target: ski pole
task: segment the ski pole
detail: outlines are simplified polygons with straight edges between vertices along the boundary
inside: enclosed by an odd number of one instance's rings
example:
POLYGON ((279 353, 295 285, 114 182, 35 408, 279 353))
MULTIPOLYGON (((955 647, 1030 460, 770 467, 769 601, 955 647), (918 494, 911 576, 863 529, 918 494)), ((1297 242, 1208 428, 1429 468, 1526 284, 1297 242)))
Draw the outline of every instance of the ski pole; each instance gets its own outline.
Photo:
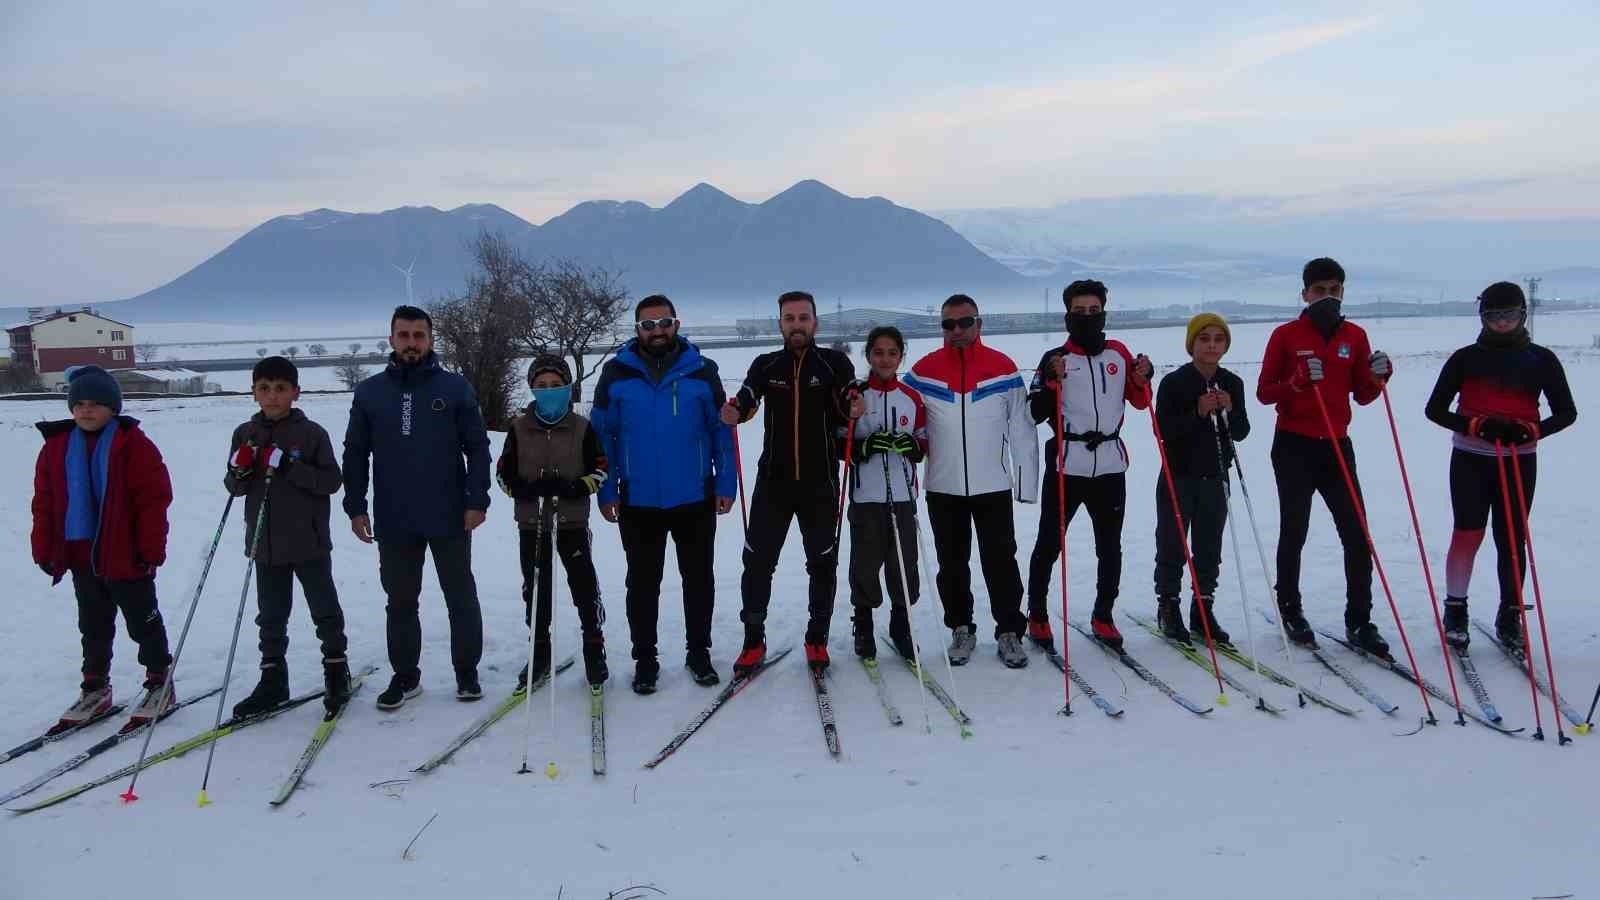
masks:
POLYGON ((1065 471, 1067 452, 1067 442, 1064 421, 1064 370, 1061 378, 1057 380, 1057 399, 1055 417, 1057 447, 1056 452, 1056 491, 1058 503, 1059 575, 1062 599, 1063 642, 1062 646, 1063 664, 1064 706, 1061 712, 1065 715, 1071 716, 1070 633, 1068 590, 1068 560, 1066 534, 1065 471))
POLYGON ((1495 443, 1498 475, 1502 500, 1502 513, 1505 521, 1515 584, 1515 597, 1522 625, 1523 651, 1536 725, 1534 739, 1542 741, 1544 737, 1537 694, 1534 664, 1527 624, 1523 585, 1524 571, 1519 558, 1518 537, 1512 513, 1504 446, 1497 438, 1495 443))
POLYGON ((1528 567, 1534 590, 1535 608, 1540 626, 1542 644, 1546 659, 1547 675, 1550 681, 1550 696, 1553 712, 1552 717, 1557 729, 1558 745, 1564 746, 1572 740, 1565 735, 1559 711, 1559 695, 1553 665, 1553 656, 1550 650, 1546 620, 1542 599, 1542 589, 1537 570, 1530 527, 1526 492, 1521 472, 1520 457, 1514 450, 1508 450, 1517 493, 1517 505, 1522 527, 1522 532, 1526 545, 1528 567))
POLYGON ((836 556, 839 550, 844 518, 844 511, 846 499, 849 493, 849 480, 851 475, 854 432, 856 421, 850 418, 847 422, 847 430, 845 446, 845 454, 843 478, 839 485, 839 495, 834 538, 832 549, 836 556))
MULTIPOLYGON (((1181 512, 1181 504, 1178 497, 1158 419, 1157 411, 1152 403, 1149 416, 1160 460, 1162 473, 1170 503, 1178 540, 1182 549, 1194 596, 1196 608, 1200 616, 1215 679, 1219 689, 1217 705, 1228 705, 1228 700, 1216 654, 1210 621, 1210 615, 1202 598, 1200 585, 1181 512)), ((1266 709, 1264 695, 1258 695, 1258 708, 1266 709)))
MULTIPOLYGON (((276 469, 267 468, 262 497, 258 510, 247 559, 247 566, 241 589, 234 628, 227 658, 213 726, 213 730, 220 728, 245 607, 261 535, 264 528, 272 481, 276 469)), ((211 805, 206 793, 218 740, 209 744, 206 765, 196 805, 202 807, 211 805)), ((133 787, 130 783, 129 794, 133 787)))
MULTIPOLYGON (((920 697, 926 732, 931 734, 931 721, 928 710, 926 685, 923 681, 919 647, 915 637, 916 631, 912 625, 911 612, 911 595, 908 588, 905 559, 905 550, 899 529, 894 503, 888 455, 882 453, 887 514, 896 555, 896 568, 900 585, 900 594, 905 606, 908 628, 912 633, 913 662, 917 670, 920 697)), ((914 505, 915 501, 908 476, 907 487, 907 502, 914 505)), ((891 415, 891 422, 898 421, 891 415)))
MULTIPOLYGON (((516 774, 526 774, 532 771, 528 764, 530 755, 533 718, 533 703, 531 697, 535 675, 534 668, 537 610, 541 593, 541 578, 546 567, 542 564, 543 538, 545 522, 545 498, 537 498, 535 509, 534 569, 530 593, 528 650, 526 676, 523 684, 525 709, 524 749, 521 764, 516 774)), ((552 680, 555 663, 552 652, 550 661, 552 680)), ((552 619, 553 615, 553 600, 552 596, 552 619)))
MULTIPOLYGON (((552 780, 559 776, 555 756, 558 741, 556 691, 553 681, 557 662, 555 636, 558 630, 556 626, 558 581, 556 569, 556 560, 558 553, 558 541, 559 511, 556 499, 548 497, 545 504, 550 521, 545 529, 550 542, 550 555, 541 572, 547 572, 550 585, 551 634, 550 647, 550 673, 547 691, 549 698, 550 727, 548 737, 551 752, 545 773, 552 780)), ((527 702, 531 709, 532 704, 531 697, 527 702)))
POLYGON ((158 723, 163 717, 160 713, 165 707, 171 695, 173 679, 200 599, 235 497, 230 493, 212 541, 205 556, 201 574, 190 603, 179 638, 173 653, 156 707, 158 714, 148 725, 131 781, 126 791, 121 795, 124 802, 132 803, 138 799, 134 788, 158 723))
MULTIPOLYGON (((928 577, 930 563, 920 526, 920 518, 916 514, 913 505, 913 523, 919 551, 919 563, 923 571, 923 584, 932 586, 932 593, 942 621, 945 617, 945 609, 936 579, 928 577)), ((949 652, 942 653, 946 663, 947 676, 950 682, 950 692, 952 701, 959 709, 961 706, 953 666, 949 657, 949 652)), ((968 725, 963 724, 959 726, 962 738, 971 737, 972 731, 968 725)), ((909 493, 912 489, 911 474, 908 467, 904 474, 909 493)), ((918 671, 919 683, 922 679, 922 670, 919 662, 918 671)), ((913 635, 913 644, 917 643, 913 635)))
MULTIPOLYGON (((1239 585, 1242 617, 1245 625, 1246 639, 1258 684, 1257 694, 1265 695, 1266 682, 1260 668, 1260 662, 1255 656, 1255 650, 1249 605, 1247 585, 1243 570, 1244 563, 1234 522, 1231 504, 1231 484, 1228 467, 1225 460, 1223 425, 1220 414, 1223 410, 1216 410, 1210 417, 1217 454, 1218 469, 1224 485, 1224 508, 1226 525, 1234 553, 1236 575, 1239 585)), ((1298 705, 1304 707, 1307 701, 1296 680, 1291 674, 1291 680, 1296 688, 1298 705)), ((1216 389, 1213 384, 1208 389, 1216 389)))
MULTIPOLYGON (((1265 553, 1264 546, 1254 510, 1240 456, 1236 447, 1233 456, 1233 466, 1238 475, 1241 494, 1245 501, 1247 515, 1255 545, 1261 565, 1267 597, 1272 600, 1275 593, 1274 576, 1271 563, 1265 553)), ((1284 622, 1284 618, 1281 614, 1276 617, 1285 663, 1290 670, 1291 677, 1298 686, 1299 679, 1295 671, 1294 658, 1284 622)), ((1221 410, 1220 414, 1225 430, 1230 429, 1229 418, 1226 410, 1221 410)))
POLYGON ((1413 528, 1437 631, 1458 716, 1456 724, 1464 727, 1466 722, 1453 667, 1449 661, 1451 653, 1445 637, 1439 605, 1423 538, 1421 534, 1419 517, 1416 508, 1390 397, 1386 383, 1380 387, 1382 396, 1411 517, 1413 528))
POLYGON ((1362 500, 1341 446, 1336 436, 1326 402, 1321 393, 1319 384, 1313 383, 1311 389, 1318 406, 1333 450, 1375 567, 1392 612, 1396 626, 1416 680, 1418 689, 1423 702, 1428 724, 1437 724, 1426 689, 1422 685, 1422 673, 1417 663, 1399 614, 1397 605, 1369 527, 1362 500))
POLYGON ((1584 725, 1585 730, 1592 728, 1594 714, 1596 710, 1597 705, 1600 705, 1600 684, 1597 684, 1594 698, 1588 711, 1584 725))
POLYGON ((742 463, 742 456, 738 434, 738 426, 729 426, 731 432, 740 504, 742 526, 744 531, 748 532, 748 517, 746 505, 745 486, 742 463))

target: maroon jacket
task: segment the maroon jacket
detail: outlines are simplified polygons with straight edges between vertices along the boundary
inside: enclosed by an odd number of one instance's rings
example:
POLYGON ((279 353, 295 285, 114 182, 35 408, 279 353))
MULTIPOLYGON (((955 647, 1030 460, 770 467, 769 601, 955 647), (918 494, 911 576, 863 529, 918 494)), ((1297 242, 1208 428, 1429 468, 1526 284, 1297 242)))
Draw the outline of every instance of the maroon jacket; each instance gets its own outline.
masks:
MULTIPOLYGON (((173 499, 169 473, 155 444, 142 432, 136 419, 120 415, 109 457, 106 490, 93 562, 96 575, 113 580, 133 580, 149 576, 165 561, 168 530, 167 510, 173 499)), ((37 424, 45 440, 36 462, 32 538, 33 561, 48 569, 57 584, 67 572, 65 526, 67 504, 66 459, 68 440, 76 423, 70 419, 37 424)))

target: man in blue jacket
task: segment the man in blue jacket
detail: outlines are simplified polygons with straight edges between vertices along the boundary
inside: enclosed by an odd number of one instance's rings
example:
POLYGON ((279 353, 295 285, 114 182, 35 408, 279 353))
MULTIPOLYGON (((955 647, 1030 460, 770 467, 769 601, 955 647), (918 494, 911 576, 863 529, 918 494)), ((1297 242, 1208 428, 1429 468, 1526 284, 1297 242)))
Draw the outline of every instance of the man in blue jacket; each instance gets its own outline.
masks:
POLYGON ((619 523, 628 565, 626 601, 635 670, 632 688, 638 694, 654 693, 658 677, 657 624, 667 536, 673 537, 681 577, 686 633, 686 665, 698 685, 716 685, 720 679, 709 658, 714 592, 713 559, 716 516, 731 511, 736 488, 731 430, 718 419, 725 396, 716 364, 679 335, 675 307, 665 295, 651 295, 636 304, 636 335, 603 368, 594 395, 590 422, 603 442, 613 475, 599 490, 599 511, 608 522, 619 523))
POLYGON ((482 618, 471 566, 471 531, 483 523, 489 503, 490 458, 488 434, 473 390, 461 376, 444 371, 434 353, 431 318, 420 308, 400 305, 391 317, 390 361, 385 371, 362 382, 355 390, 344 446, 345 494, 343 504, 358 540, 379 545, 380 580, 387 597, 387 644, 394 677, 376 702, 379 709, 395 710, 420 693, 421 628, 419 606, 425 552, 431 550, 448 611, 458 700, 473 701, 483 696, 476 669, 482 654, 482 618), (372 461, 376 530, 368 511, 369 455, 372 461))

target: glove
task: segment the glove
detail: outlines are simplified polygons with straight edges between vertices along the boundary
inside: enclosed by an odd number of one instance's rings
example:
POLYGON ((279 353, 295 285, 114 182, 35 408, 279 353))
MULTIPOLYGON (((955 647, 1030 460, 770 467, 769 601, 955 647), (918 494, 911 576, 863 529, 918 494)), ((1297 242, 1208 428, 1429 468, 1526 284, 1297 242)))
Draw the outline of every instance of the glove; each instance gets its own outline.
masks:
POLYGON ((560 496, 571 499, 586 498, 596 493, 599 488, 599 480, 591 475, 587 475, 568 481, 564 484, 560 496))
POLYGON ((1314 356, 1304 357, 1302 364, 1297 369, 1291 381, 1291 385, 1298 391, 1312 387, 1323 379, 1323 364, 1320 358, 1314 356))
POLYGON ((228 464, 232 475, 236 481, 244 481, 249 479, 253 476, 256 459, 256 446, 253 441, 247 441, 239 446, 230 458, 228 464))
POLYGON ((1377 351, 1372 354, 1369 363, 1370 369, 1374 377, 1382 381, 1388 380, 1392 376, 1393 366, 1390 357, 1382 351, 1377 351))
POLYGON ((921 450, 914 436, 908 432, 897 432, 892 435, 892 451, 901 455, 914 454, 921 450))
POLYGON ((1469 434, 1489 442, 1514 443, 1511 439, 1511 432, 1516 428, 1516 424, 1510 420, 1499 417, 1478 417, 1471 420, 1469 424, 1469 434))
POLYGON ((886 431, 879 431, 871 434, 857 446, 856 454, 858 462, 865 461, 871 458, 875 453, 895 453, 895 440, 893 435, 886 431))
POLYGON ((1138 385, 1147 385, 1155 373, 1152 361, 1144 354, 1140 354, 1135 358, 1133 368, 1135 376, 1134 382, 1138 385))
POLYGON ((268 448, 260 457, 263 468, 278 475, 284 475, 293 464, 292 458, 275 445, 268 448))
POLYGON ((54 573, 48 563, 38 563, 37 565, 44 574, 49 577, 54 577, 54 573))

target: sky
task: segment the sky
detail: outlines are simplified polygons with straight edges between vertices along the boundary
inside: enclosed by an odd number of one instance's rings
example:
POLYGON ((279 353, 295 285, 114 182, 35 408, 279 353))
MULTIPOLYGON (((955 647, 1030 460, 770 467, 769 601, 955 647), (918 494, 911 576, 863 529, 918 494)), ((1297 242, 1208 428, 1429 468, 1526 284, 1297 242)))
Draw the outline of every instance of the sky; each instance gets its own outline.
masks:
POLYGON ((915 209, 1041 207, 1087 199, 1176 193, 1279 198, 1311 208, 1367 204, 1390 215, 1486 220, 1594 217, 1600 205, 1600 25, 1593 3, 1230 3, 1224 12, 1197 4, 987 3, 513 3, 256 4, 7 2, 0 14, 0 307, 125 297, 168 281, 269 217, 323 207, 358 211, 490 201, 537 223, 589 199, 634 199, 660 206, 701 180, 754 202, 814 177, 854 196, 880 195, 915 209))

